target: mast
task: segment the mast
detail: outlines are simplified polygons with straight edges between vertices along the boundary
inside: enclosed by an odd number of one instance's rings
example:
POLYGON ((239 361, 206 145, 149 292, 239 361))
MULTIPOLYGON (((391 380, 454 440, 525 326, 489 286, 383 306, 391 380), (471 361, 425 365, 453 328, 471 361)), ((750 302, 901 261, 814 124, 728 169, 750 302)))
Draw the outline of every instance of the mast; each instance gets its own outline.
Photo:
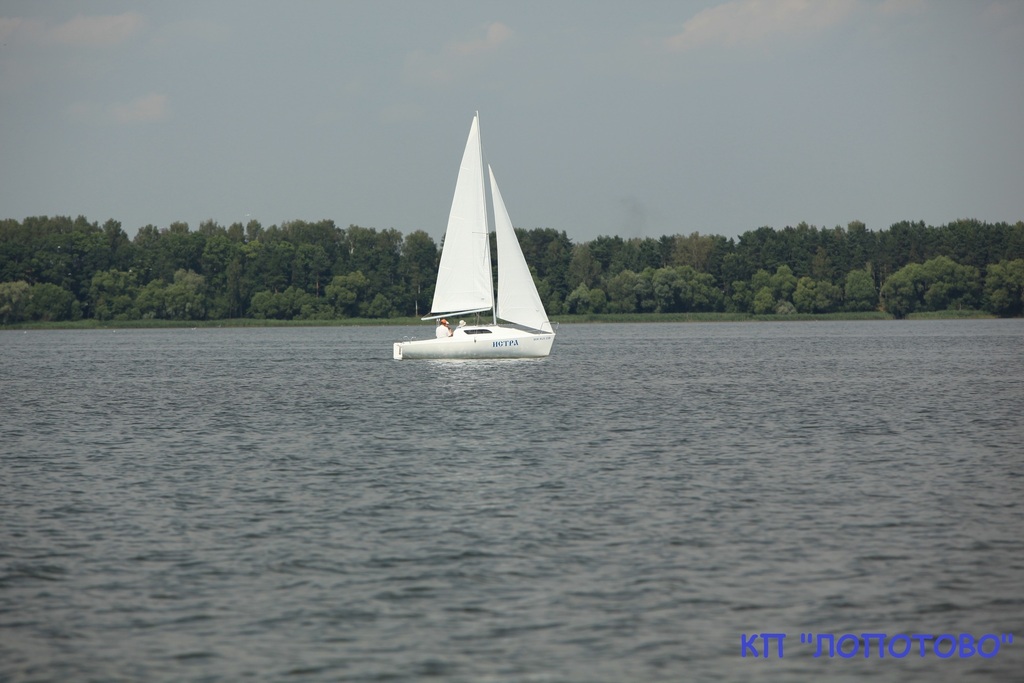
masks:
POLYGON ((486 165, 484 161, 482 138, 482 128, 480 125, 479 111, 475 111, 475 116, 477 120, 477 125, 479 133, 478 141, 480 145, 481 180, 482 180, 480 188, 482 204, 485 207, 484 212, 485 222, 484 229, 485 251, 487 262, 487 270, 491 275, 491 285, 490 289, 491 297, 492 325, 498 325, 496 299, 494 291, 494 285, 492 261, 490 251, 490 224, 487 197, 486 165))

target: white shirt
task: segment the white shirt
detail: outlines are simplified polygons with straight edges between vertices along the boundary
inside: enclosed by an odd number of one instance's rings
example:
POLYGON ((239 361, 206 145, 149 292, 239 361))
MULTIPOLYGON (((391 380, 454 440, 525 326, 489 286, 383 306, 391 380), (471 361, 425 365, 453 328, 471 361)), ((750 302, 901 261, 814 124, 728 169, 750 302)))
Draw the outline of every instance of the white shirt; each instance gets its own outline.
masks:
POLYGON ((451 332, 446 326, 442 325, 438 325, 435 332, 437 338, 445 338, 451 336, 451 332))

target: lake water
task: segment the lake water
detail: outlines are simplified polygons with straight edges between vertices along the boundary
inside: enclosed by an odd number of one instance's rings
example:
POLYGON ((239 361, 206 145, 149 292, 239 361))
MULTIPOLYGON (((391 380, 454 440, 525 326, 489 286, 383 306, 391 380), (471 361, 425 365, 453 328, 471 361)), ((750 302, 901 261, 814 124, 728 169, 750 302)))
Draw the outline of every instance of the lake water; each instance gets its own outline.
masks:
POLYGON ((393 361, 391 342, 433 332, 429 327, 0 332, 0 681, 464 681, 468 682, 823 681, 1020 681, 1024 654, 1024 320, 977 321, 562 325, 550 358, 524 361, 393 361), (1015 634, 994 658, 885 657, 815 658, 799 634, 1015 634), (742 635, 787 633, 784 658, 741 657, 742 635))

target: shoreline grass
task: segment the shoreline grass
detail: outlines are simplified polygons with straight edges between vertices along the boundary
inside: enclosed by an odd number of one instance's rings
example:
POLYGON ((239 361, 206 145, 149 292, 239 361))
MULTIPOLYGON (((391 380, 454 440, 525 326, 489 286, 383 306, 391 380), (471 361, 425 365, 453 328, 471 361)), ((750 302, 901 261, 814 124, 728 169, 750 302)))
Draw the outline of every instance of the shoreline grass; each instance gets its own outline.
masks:
MULTIPOLYGON (((0 330, 79 330, 134 329, 314 327, 359 326, 424 326, 432 323, 425 322, 416 317, 398 317, 383 319, 353 318, 322 320, 229 319, 197 321, 163 320, 116 320, 100 321, 93 319, 53 322, 28 322, 0 326, 0 330)), ((551 321, 558 324, 603 323, 611 324, 622 323, 734 322, 855 321, 894 320, 890 314, 878 311, 818 314, 778 314, 760 315, 737 313, 657 313, 552 315, 551 321)), ((948 310, 910 314, 906 320, 993 319, 997 316, 979 310, 948 310)))

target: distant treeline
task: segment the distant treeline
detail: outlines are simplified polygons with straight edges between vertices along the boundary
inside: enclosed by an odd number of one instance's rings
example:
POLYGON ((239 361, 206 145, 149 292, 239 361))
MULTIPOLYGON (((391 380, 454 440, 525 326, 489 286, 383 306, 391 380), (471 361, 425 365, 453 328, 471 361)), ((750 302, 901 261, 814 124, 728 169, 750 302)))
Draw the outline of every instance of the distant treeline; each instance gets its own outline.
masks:
MULTIPOLYGON (((336 226, 333 221, 295 221, 264 228, 257 220, 225 227, 208 220, 193 232, 186 223, 142 227, 131 240, 114 219, 100 225, 85 218, 41 217, 0 221, 0 324, 28 321, 169 319, 190 320, 235 318, 327 320, 348 317, 377 318, 418 315, 429 312, 440 248, 428 234, 418 230, 404 236, 396 230, 336 226)), ((883 310, 899 318, 913 312, 952 309, 982 309, 1001 316, 1020 316, 1024 310, 1024 221, 1013 224, 960 220, 939 227, 905 221, 875 233, 859 222, 829 229, 802 224, 778 230, 766 226, 743 234, 737 239, 697 234, 642 238, 602 237, 574 244, 564 232, 548 228, 516 231, 549 314, 667 312, 808 313, 883 310)))

